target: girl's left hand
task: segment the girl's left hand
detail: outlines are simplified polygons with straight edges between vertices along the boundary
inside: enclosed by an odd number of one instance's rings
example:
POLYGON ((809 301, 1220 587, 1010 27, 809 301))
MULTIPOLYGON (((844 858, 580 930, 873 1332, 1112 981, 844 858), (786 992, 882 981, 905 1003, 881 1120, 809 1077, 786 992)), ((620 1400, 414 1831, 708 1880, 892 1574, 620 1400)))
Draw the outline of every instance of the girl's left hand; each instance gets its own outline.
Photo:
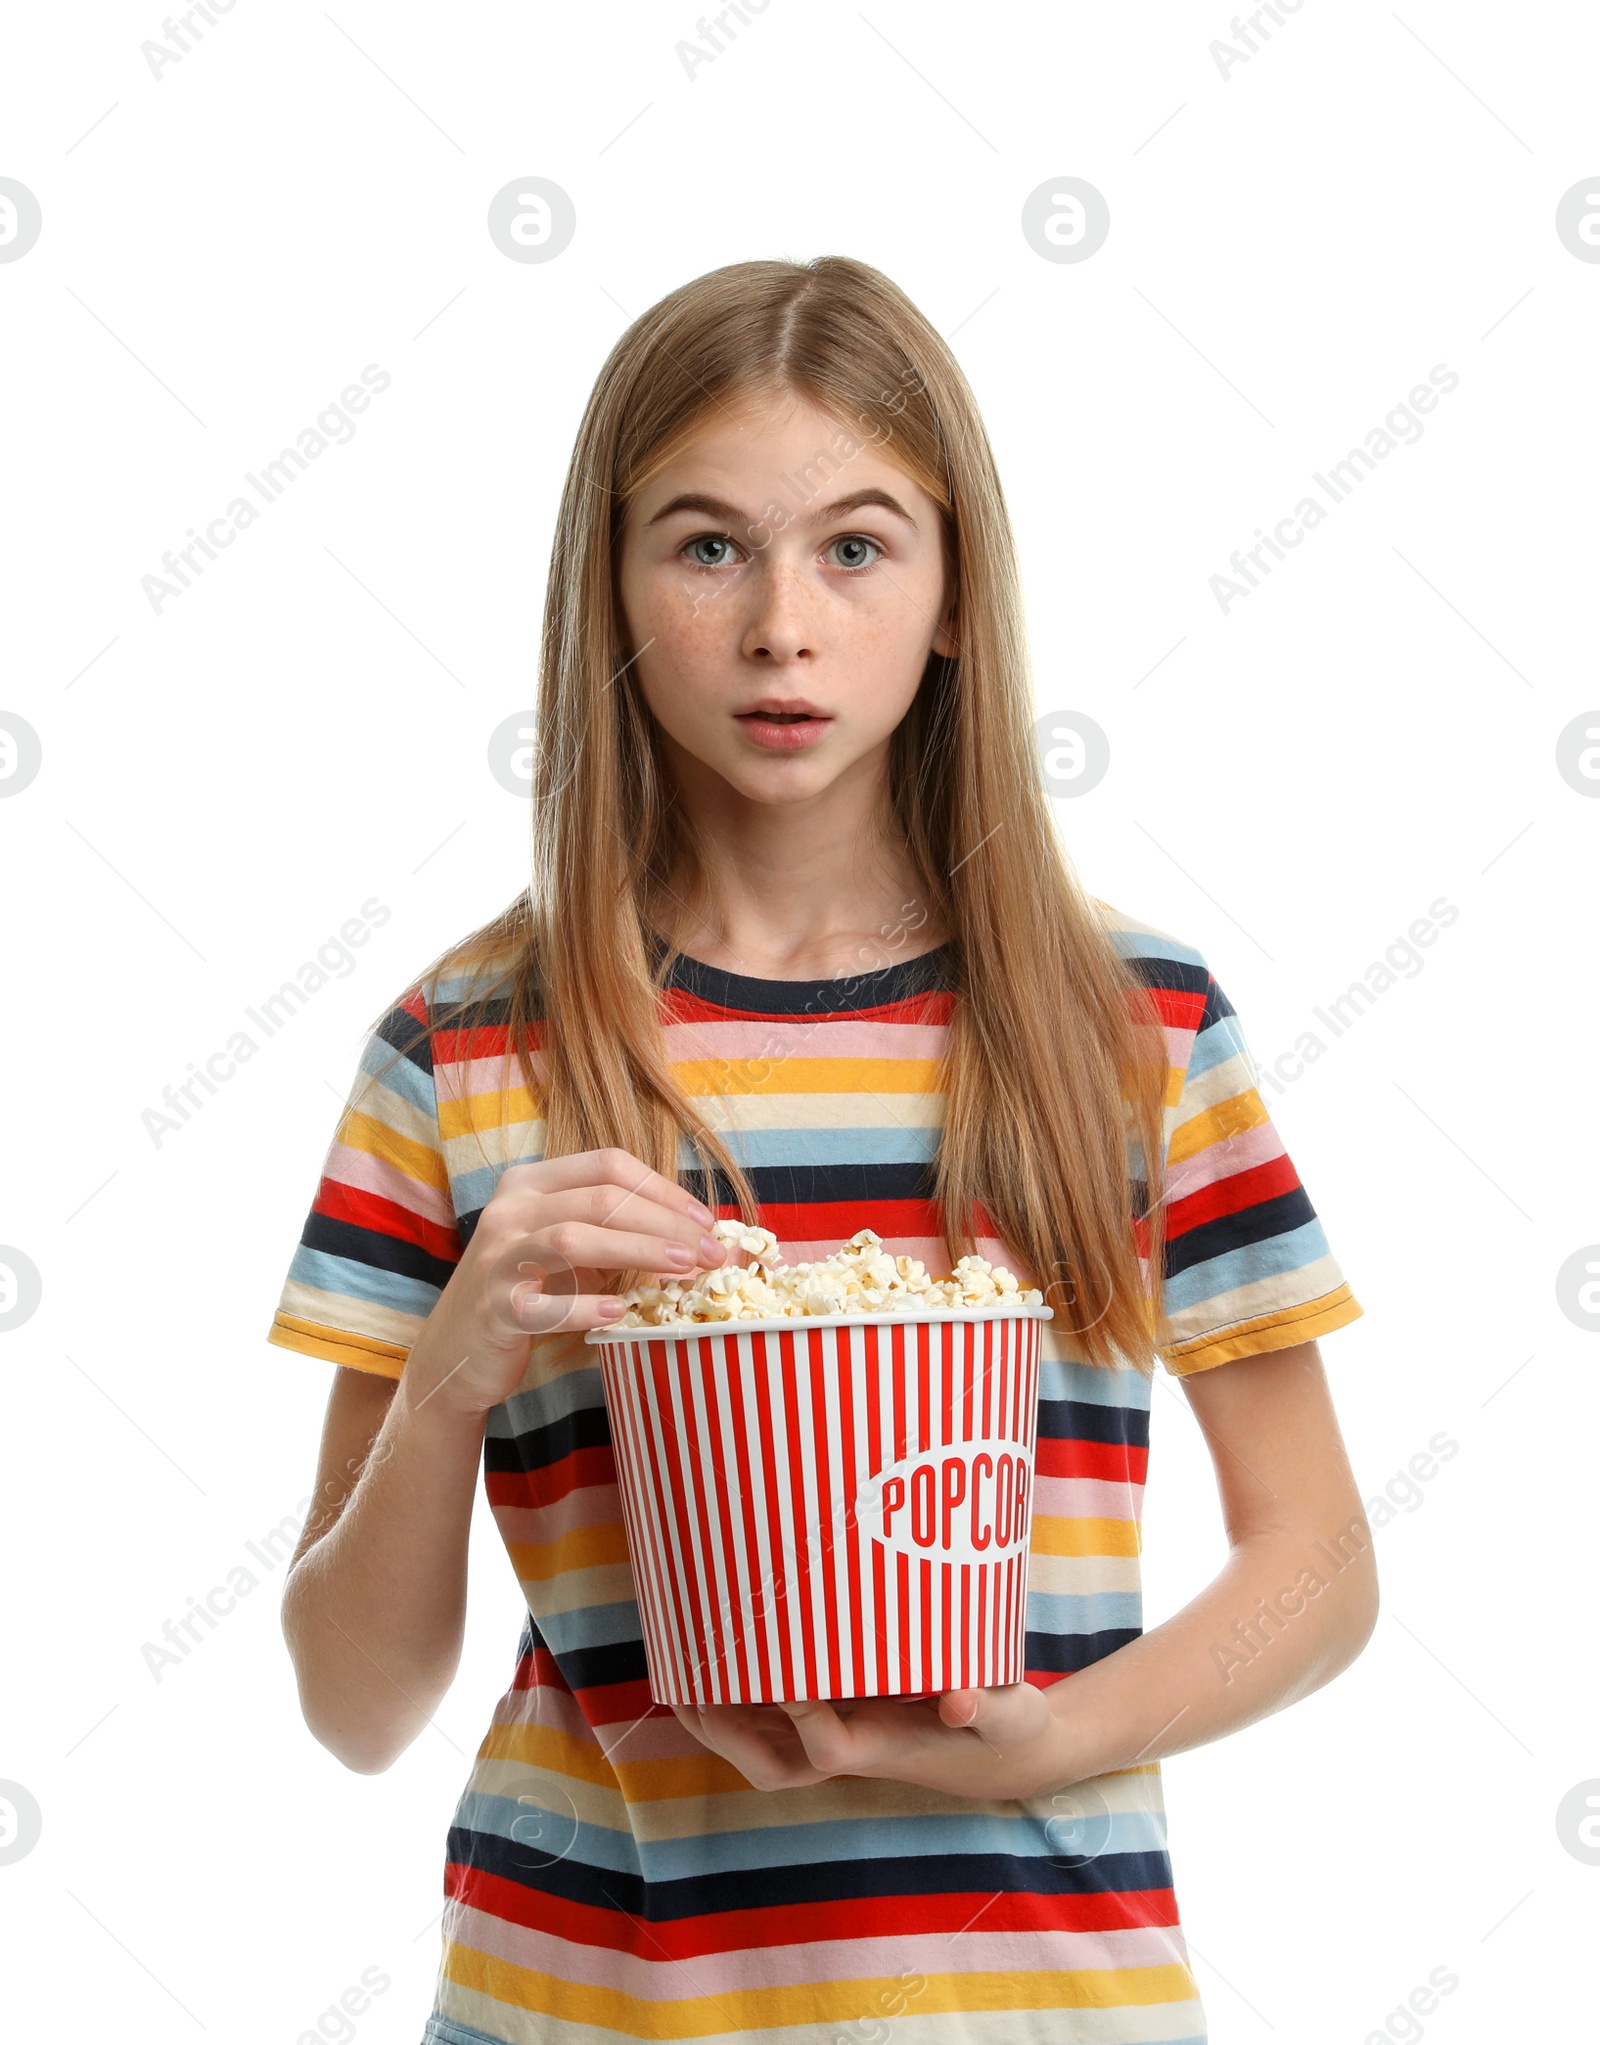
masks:
POLYGON ((1009 1800, 1060 1787, 1077 1779, 1064 1750, 1063 1723, 1039 1688, 1024 1683, 996 1688, 955 1690, 923 1703, 884 1699, 797 1702, 780 1705, 672 1706, 679 1719, 702 1743, 724 1757, 757 1789, 772 1790, 803 1786, 838 1776, 886 1778, 982 1800, 1009 1800))

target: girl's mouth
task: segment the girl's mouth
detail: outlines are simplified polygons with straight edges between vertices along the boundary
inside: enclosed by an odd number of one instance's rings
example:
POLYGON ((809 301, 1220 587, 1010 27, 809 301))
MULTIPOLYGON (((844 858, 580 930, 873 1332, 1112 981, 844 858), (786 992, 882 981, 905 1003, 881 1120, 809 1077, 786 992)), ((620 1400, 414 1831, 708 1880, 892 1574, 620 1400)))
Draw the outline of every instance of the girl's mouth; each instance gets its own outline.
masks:
POLYGON ((816 742, 823 734, 832 720, 808 705, 785 707, 764 703, 749 711, 735 714, 735 719, 751 742, 766 750, 798 750, 816 742))

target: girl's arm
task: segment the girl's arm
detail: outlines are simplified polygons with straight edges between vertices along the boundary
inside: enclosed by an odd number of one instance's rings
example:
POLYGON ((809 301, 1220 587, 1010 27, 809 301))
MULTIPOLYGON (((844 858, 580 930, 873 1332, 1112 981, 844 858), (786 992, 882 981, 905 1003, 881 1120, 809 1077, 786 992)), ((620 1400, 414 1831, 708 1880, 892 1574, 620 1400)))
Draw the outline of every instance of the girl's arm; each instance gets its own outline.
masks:
POLYGON ((337 1366, 326 1413, 315 1497, 283 1590, 282 1625, 297 1675, 303 1717, 314 1736, 351 1770, 371 1774, 388 1768, 428 1722, 455 1676, 464 1634, 469 1529, 485 1419, 435 1399, 416 1405, 413 1372, 396 1381, 337 1366))
POLYGON ((528 1371, 533 1333, 580 1330, 618 1317, 622 1303, 595 1290, 603 1272, 636 1268, 684 1275, 725 1261, 708 1209, 628 1153, 608 1149, 506 1168, 407 1358, 398 1385, 346 1367, 338 1368, 325 1423, 316 1496, 285 1585, 281 1616, 307 1724, 321 1743, 358 1773, 385 1770, 429 1722, 457 1671, 463 1638, 472 1504, 488 1413, 514 1392, 528 1371))
POLYGON ((1161 1625, 1045 1693, 1072 1777, 1079 1778, 1182 1752, 1271 1714, 1326 1684, 1360 1654, 1377 1621, 1378 1589, 1371 1539, 1315 1341, 1214 1367, 1180 1380, 1211 1449, 1229 1545, 1228 1560, 1205 1590, 1161 1625))
POLYGON ((949 1692, 937 1705, 797 1705, 678 1713, 758 1787, 777 1788, 836 1774, 883 1776, 984 1799, 1033 1796, 1204 1744, 1294 1702, 1332 1679, 1360 1652, 1375 1624, 1379 1600, 1369 1534, 1315 1342, 1215 1366, 1181 1381, 1210 1445, 1229 1543, 1228 1560, 1206 1589, 1162 1625, 1052 1686, 949 1692))

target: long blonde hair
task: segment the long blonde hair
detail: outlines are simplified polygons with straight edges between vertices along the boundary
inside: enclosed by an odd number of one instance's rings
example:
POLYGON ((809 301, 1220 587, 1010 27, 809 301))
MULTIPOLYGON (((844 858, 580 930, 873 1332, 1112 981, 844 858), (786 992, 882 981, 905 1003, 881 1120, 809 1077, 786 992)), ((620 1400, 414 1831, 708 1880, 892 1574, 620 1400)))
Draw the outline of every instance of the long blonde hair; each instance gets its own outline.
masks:
MULTIPOLYGON (((674 1177, 685 1138, 708 1188, 755 1221, 760 1213, 748 1182, 719 1135, 673 1081, 660 1037, 659 990, 670 965, 651 914, 669 880, 701 871, 634 673, 615 575, 630 498, 701 429, 711 408, 766 394, 800 396, 877 446, 941 506, 957 655, 933 657, 890 751, 891 818, 947 938, 956 991, 944 1063, 946 1111, 934 1187, 951 1262, 974 1247, 979 1211, 1040 1284, 1085 1362, 1149 1367, 1163 1334, 1160 1176, 1167 1060, 1164 1033, 1146 987, 1117 948, 1059 844, 1035 759, 1033 703, 1011 526, 990 447, 972 393, 942 337, 885 275, 854 259, 729 264, 678 288, 632 322, 601 370, 579 429, 558 517, 544 608, 532 783, 533 883, 503 913, 444 952, 417 984, 495 966, 495 1017, 545 1118, 545 1156, 616 1145, 674 1177)), ((483 1001, 470 993, 432 1026, 460 1029, 483 1001)))

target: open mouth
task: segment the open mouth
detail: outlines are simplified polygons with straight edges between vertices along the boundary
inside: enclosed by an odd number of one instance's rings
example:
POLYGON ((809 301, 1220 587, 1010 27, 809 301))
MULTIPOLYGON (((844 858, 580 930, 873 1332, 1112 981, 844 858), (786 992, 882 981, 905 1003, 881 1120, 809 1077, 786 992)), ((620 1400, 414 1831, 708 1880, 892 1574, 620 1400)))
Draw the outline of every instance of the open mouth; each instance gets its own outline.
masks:
POLYGON ((770 700, 735 716, 749 741, 764 749, 774 751, 801 749, 815 742, 825 733, 833 719, 803 701, 786 703, 770 700))

